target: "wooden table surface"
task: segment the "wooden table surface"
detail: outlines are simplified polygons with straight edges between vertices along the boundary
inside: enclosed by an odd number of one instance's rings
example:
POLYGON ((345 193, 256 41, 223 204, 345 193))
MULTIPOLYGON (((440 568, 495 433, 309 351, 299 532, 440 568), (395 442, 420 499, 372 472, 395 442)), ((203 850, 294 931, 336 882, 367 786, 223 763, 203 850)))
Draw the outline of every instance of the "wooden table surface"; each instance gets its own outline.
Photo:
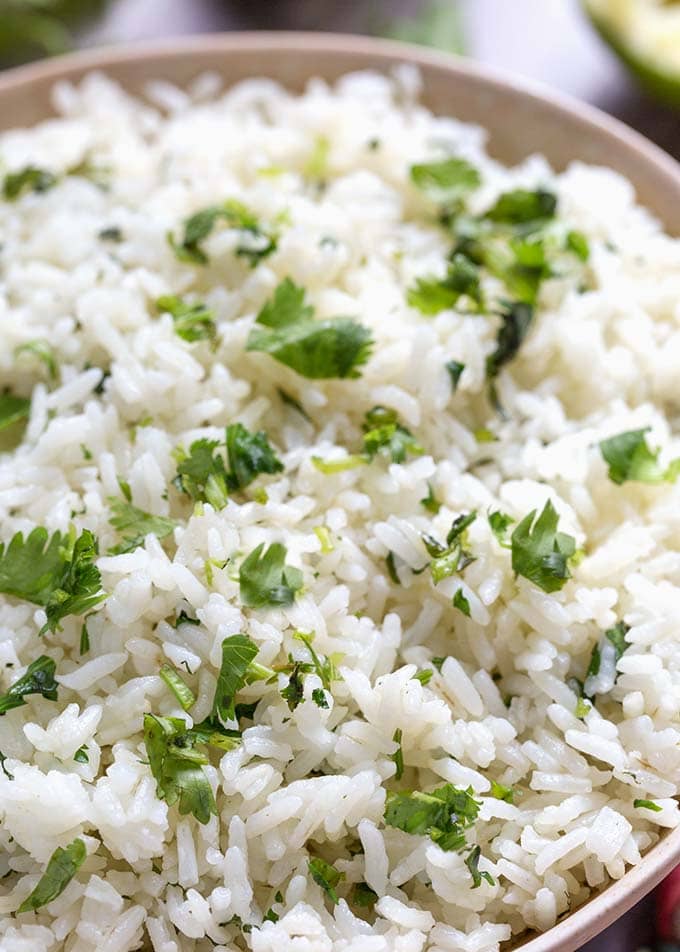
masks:
MULTIPOLYGON (((596 35, 580 10, 578 0, 459 0, 466 36, 466 52, 476 59, 546 83, 608 111, 651 138, 680 159, 680 113, 655 104, 639 92, 621 65, 596 35)), ((414 12, 422 4, 417 0, 210 0, 116 0, 103 22, 82 36, 83 44, 115 43, 191 33, 241 29, 303 29, 372 32, 394 15, 414 12)), ((653 900, 646 899, 588 946, 582 952, 633 952, 653 941, 653 900)))

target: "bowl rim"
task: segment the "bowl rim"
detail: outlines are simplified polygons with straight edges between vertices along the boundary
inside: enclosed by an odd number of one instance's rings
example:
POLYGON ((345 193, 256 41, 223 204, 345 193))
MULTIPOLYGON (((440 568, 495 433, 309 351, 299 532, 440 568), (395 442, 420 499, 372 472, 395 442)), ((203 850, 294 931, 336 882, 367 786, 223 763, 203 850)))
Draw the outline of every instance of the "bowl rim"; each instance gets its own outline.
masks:
MULTIPOLYGON (((235 31, 228 33, 196 34, 97 47, 15 67, 0 73, 0 109, 3 96, 19 92, 37 82, 55 82, 80 76, 84 72, 152 60, 171 64, 174 58, 196 55, 199 68, 202 55, 227 54, 232 51, 266 54, 271 53, 357 55, 366 59, 366 67, 385 68, 399 61, 413 63, 424 70, 437 69, 473 80, 490 92, 509 90, 518 96, 550 107, 556 112, 586 125, 595 134, 609 139, 612 145, 631 151, 666 177, 670 185, 680 189, 680 164, 661 148, 622 122, 599 109, 537 81, 455 55, 397 41, 350 34, 294 31, 235 31)), ((668 831, 642 858, 641 862, 569 913, 543 934, 532 932, 511 946, 526 952, 571 952, 599 933, 649 892, 680 860, 680 826, 668 831)))

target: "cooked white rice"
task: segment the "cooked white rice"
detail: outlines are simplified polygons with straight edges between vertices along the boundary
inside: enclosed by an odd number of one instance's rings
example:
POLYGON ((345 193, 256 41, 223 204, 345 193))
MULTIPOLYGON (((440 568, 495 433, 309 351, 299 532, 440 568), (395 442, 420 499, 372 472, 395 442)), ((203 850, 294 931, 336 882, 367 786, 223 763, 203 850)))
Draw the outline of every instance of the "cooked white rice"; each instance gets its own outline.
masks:
POLYGON ((42 653, 57 661, 58 702, 35 695, 0 719, 0 845, 1 952, 194 952, 251 949, 255 952, 487 952, 528 927, 543 930, 632 865, 677 821, 680 774, 680 487, 611 482, 596 443, 611 434, 647 427, 664 463, 680 454, 674 427, 680 359, 680 244, 666 237, 617 173, 576 164, 557 176, 540 156, 507 170, 485 155, 483 130, 432 115, 417 103, 417 77, 405 69, 390 79, 367 73, 345 76, 333 89, 317 79, 300 98, 264 79, 245 82, 223 94, 210 76, 186 92, 155 82, 144 105, 100 75, 54 89, 60 119, 0 136, 0 157, 5 171, 32 165, 60 173, 87 158, 110 169, 109 189, 72 175, 52 189, 1 203, 0 368, 2 386, 33 401, 21 445, 0 457, 1 541, 33 529, 94 531, 106 599, 89 618, 90 651, 79 654, 82 617, 65 618, 62 631, 39 636, 46 612, 25 600, 0 595, 1 693, 42 653), (409 166, 451 154, 468 158, 484 177, 471 208, 481 212, 508 188, 545 186, 559 195, 559 219, 588 237, 591 258, 544 282, 533 329, 498 381, 501 417, 486 399, 485 359, 495 346, 497 319, 450 309, 428 318, 406 304, 406 291, 422 274, 442 274, 451 243, 428 200, 409 181, 409 166), (144 713, 200 721, 210 714, 223 639, 239 631, 256 641, 262 665, 309 657, 294 632, 310 632, 320 656, 337 655, 339 672, 322 710, 311 698, 321 679, 306 675, 303 701, 291 712, 277 682, 246 685, 238 700, 260 703, 238 746, 205 766, 220 814, 203 824, 159 799, 142 739, 144 713), (376 344, 360 378, 314 382, 244 345, 256 315, 285 276, 305 288, 319 318, 347 314, 370 328, 376 344), (286 470, 260 479, 219 511, 197 506, 173 486, 176 449, 204 436, 219 439, 234 421, 267 433, 286 470), (550 499, 584 556, 561 591, 549 594, 512 572, 510 552, 498 545, 485 514, 497 509, 519 520, 550 499), (492 880, 475 888, 463 854, 384 824, 386 789, 430 791, 446 782, 473 790, 482 810, 466 835, 492 880), (165 237, 198 208, 237 197, 263 220, 280 222, 278 249, 254 268, 233 253, 239 234, 219 227, 205 243, 209 266, 179 263, 165 237), (261 542, 283 542, 305 588, 290 607, 254 610, 239 601, 238 563, 261 542), (364 415, 374 404, 392 407, 426 451, 399 464, 383 460, 327 476, 311 462, 358 452, 364 415), (109 523, 109 496, 120 496, 119 478, 128 484, 136 507, 179 520, 174 535, 120 555, 105 554, 120 539, 109 523), (468 544, 477 561, 435 587, 420 533, 444 539, 455 517, 476 509, 468 544), (218 320, 217 346, 185 342, 152 303, 161 295, 190 293, 206 303, 218 320), (89 856, 60 896, 34 912, 16 914, 56 851, 80 836, 89 856), (606 658, 595 703, 579 715, 569 677, 583 679, 594 647, 619 620, 631 626, 617 672, 606 658), (309 856, 322 857, 344 875, 336 906, 308 873, 309 856), (186 715, 157 672, 165 661, 181 672, 199 699, 186 715), (60 365, 53 383, 20 344, 48 341, 60 365), (324 138, 329 144, 323 187, 304 174, 324 138), (352 903, 352 885, 363 881, 379 896, 373 910, 352 903), (425 687, 413 676, 435 656, 448 658, 425 687), (455 395, 445 365, 452 358, 466 365, 455 395), (404 778, 395 780, 396 730, 402 730, 404 778), (491 796, 491 780, 515 790, 514 804, 491 796), (430 484, 442 506, 437 515, 420 505, 430 484), (450 602, 459 587, 470 604, 469 619, 450 602), (278 396, 279 387, 301 404, 311 423, 278 396), (116 227, 123 241, 102 241, 99 232, 116 227), (634 799, 654 800, 660 812, 633 807, 634 799), (385 567, 392 550, 400 585, 385 567), (173 624, 181 611, 201 624, 173 624), (479 445, 481 427, 498 439, 479 445), (89 763, 72 759, 85 745, 89 763))

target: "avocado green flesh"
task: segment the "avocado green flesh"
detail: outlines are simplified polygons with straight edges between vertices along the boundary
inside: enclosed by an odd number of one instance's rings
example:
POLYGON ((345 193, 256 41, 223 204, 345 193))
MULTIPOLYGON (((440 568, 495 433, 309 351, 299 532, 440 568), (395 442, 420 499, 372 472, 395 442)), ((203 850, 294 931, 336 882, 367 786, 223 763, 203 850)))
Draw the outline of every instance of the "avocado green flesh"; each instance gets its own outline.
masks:
POLYGON ((641 86, 654 97, 671 105, 680 106, 680 72, 672 69, 665 69, 648 58, 633 51, 625 35, 592 10, 590 3, 584 4, 588 16, 602 38, 612 49, 638 80, 641 86))

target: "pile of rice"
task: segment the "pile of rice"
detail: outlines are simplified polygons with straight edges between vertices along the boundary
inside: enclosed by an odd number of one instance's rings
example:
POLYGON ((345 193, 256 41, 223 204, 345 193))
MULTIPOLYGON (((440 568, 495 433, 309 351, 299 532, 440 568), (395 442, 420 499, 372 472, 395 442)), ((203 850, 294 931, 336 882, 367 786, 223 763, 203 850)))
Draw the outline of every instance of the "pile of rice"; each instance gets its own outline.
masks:
POLYGON ((0 540, 34 529, 94 531, 106 600, 88 618, 90 651, 80 655, 81 617, 65 618, 62 631, 40 635, 46 612, 25 600, 0 595, 0 694, 42 653, 57 661, 58 702, 35 695, 0 719, 0 946, 4 952, 195 952, 251 949, 255 952, 488 952, 528 927, 544 931, 639 859, 679 819, 680 747, 680 487, 611 482, 597 445, 605 436, 646 427, 664 462, 680 454, 674 423, 680 355, 680 248, 636 202, 632 186, 612 171, 575 164, 557 176, 540 156, 508 170, 485 155, 483 130, 432 115, 418 103, 418 77, 405 68, 391 76, 348 74, 332 88, 315 79, 299 97, 262 78, 222 92, 216 77, 204 76, 187 92, 153 82, 143 104, 99 74, 53 91, 61 118, 0 136, 3 171, 34 165, 59 173, 87 159, 109 169, 108 187, 72 174, 50 189, 0 203, 0 383, 13 393, 33 398, 21 444, 0 456, 0 540), (497 319, 450 309, 429 318, 406 304, 407 289, 423 274, 441 274, 452 243, 429 200, 409 180, 410 165, 452 154, 467 158, 483 175, 472 210, 483 210, 507 189, 547 187, 559 197, 559 217, 589 240, 590 260, 544 282, 532 331, 497 381, 500 416, 489 401, 484 361, 495 346, 497 319), (262 699, 237 746, 205 766, 220 814, 204 825, 158 798, 141 733, 145 712, 200 721, 210 713, 224 638, 240 631, 253 639, 265 666, 307 656, 296 631, 311 633, 319 656, 335 656, 338 672, 323 709, 310 696, 322 681, 308 673, 302 702, 291 712, 276 683, 256 682, 240 691, 239 702, 262 699), (286 276, 305 289, 318 319, 348 314, 372 330, 374 351, 357 379, 310 381, 267 355, 244 350, 255 316, 286 276), (175 449, 205 436, 223 441, 227 423, 266 432, 284 466, 216 511, 177 491, 175 449), (499 509, 518 521, 550 499, 583 556, 564 587, 550 595, 512 571, 510 554, 494 537, 485 514, 499 509), (384 824, 386 790, 430 791, 447 782, 472 791, 482 807, 466 834, 490 880, 474 888, 464 854, 384 824), (236 197, 263 220, 280 222, 278 248, 254 268, 234 251, 238 233, 218 227, 205 243, 208 266, 179 262, 167 240, 195 210, 236 197), (249 610, 239 598, 238 562, 262 542, 285 544, 288 563, 303 571, 304 587, 291 606, 249 610), (311 462, 358 451, 365 412, 375 405, 391 407, 425 452, 326 475, 311 462), (121 480, 139 509, 179 520, 173 536, 115 556, 108 499, 121 494, 121 480), (630 626, 625 650, 605 692, 579 712, 570 677, 583 679, 595 644, 620 620, 630 626), (467 536, 474 563, 434 586, 421 534, 443 539, 457 515, 478 511, 467 536), (218 343, 184 341, 152 303, 161 295, 194 293, 216 315, 218 343), (80 837, 89 855, 59 897, 33 912, 17 913, 55 851, 80 837), (165 662, 181 673, 199 699, 187 714, 157 672, 165 662), (308 872, 312 855, 344 872, 336 905, 308 872), (55 381, 18 346, 47 340, 59 363, 55 381), (376 905, 360 908, 351 899, 357 882, 377 893, 376 905), (325 141, 323 184, 307 174, 325 141), (454 394, 446 364, 453 359, 466 365, 454 394), (396 731, 401 731, 404 777, 395 780, 396 731), (492 781, 513 789, 513 803, 491 795, 492 781), (436 515, 421 504, 430 486, 442 506, 436 515), (460 588, 470 607, 470 618, 451 603, 460 588), (657 811, 633 806, 636 799, 654 800, 657 811), (106 228, 120 231, 118 242, 99 237, 106 228), (399 585, 385 564, 392 551, 399 585), (84 745, 89 762, 73 759, 84 745))

